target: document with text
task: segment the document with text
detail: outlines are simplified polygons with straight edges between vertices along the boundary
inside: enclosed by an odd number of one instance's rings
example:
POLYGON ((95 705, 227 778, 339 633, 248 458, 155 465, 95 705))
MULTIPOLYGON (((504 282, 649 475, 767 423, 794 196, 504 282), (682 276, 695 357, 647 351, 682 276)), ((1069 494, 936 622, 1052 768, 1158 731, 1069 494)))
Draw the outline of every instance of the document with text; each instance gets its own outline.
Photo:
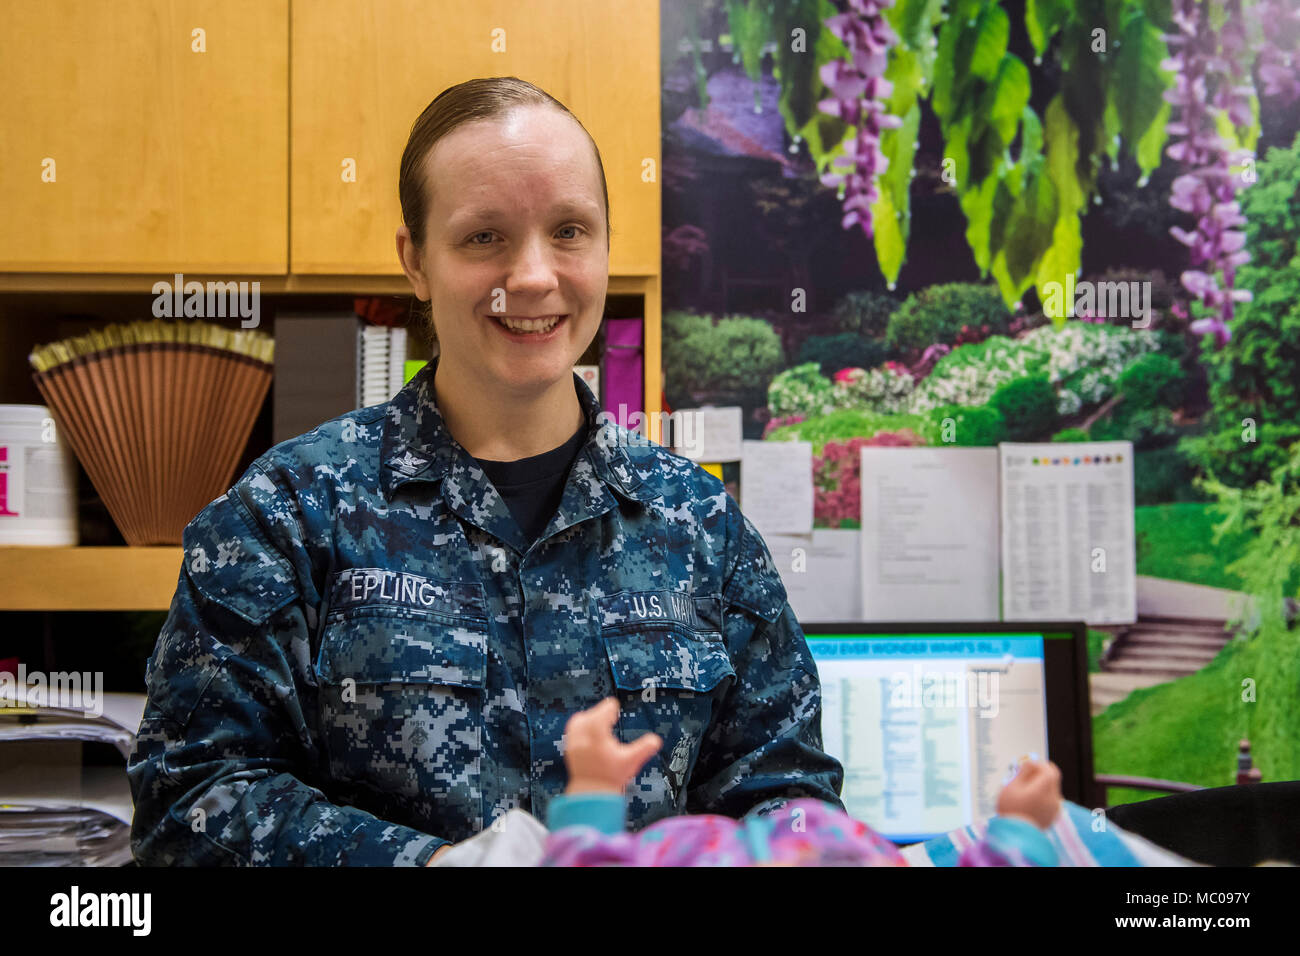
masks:
POLYGON ((862 561, 862 614, 866 621, 998 621, 998 454, 996 448, 868 448, 861 448, 862 561))

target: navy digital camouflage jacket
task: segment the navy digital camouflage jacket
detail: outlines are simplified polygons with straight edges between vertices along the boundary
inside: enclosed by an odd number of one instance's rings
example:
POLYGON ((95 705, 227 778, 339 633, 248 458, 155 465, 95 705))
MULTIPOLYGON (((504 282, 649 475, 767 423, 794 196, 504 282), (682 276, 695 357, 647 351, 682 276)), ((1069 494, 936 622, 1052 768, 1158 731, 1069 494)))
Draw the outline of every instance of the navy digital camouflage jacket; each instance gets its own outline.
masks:
POLYGON ((561 741, 568 716, 614 694, 621 701, 617 732, 624 742, 655 731, 665 742, 628 788, 629 826, 634 830, 672 814, 767 812, 796 797, 816 797, 839 807, 843 767, 822 751, 818 673, 769 552, 720 482, 692 463, 606 420, 588 387, 574 376, 590 433, 570 472, 558 512, 531 547, 483 471, 447 431, 434 405, 430 363, 390 403, 350 412, 269 450, 186 527, 177 592, 146 671, 148 702, 128 771, 135 803, 131 846, 140 864, 423 865, 438 847, 470 837, 514 807, 545 820, 547 802, 567 784, 561 741))

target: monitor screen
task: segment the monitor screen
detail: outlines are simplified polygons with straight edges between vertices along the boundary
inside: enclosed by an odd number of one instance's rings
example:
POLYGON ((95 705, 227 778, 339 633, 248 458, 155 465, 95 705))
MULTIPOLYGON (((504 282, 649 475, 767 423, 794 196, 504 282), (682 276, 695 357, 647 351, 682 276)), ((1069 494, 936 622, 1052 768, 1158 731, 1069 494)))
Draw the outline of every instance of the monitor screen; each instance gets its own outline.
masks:
POLYGON ((806 635, 817 665, 823 694, 822 732, 825 751, 840 760, 845 772, 842 800, 848 813, 899 844, 923 841, 996 814, 997 795, 1022 757, 1049 759, 1043 634, 1000 632, 982 633, 823 633, 806 635))

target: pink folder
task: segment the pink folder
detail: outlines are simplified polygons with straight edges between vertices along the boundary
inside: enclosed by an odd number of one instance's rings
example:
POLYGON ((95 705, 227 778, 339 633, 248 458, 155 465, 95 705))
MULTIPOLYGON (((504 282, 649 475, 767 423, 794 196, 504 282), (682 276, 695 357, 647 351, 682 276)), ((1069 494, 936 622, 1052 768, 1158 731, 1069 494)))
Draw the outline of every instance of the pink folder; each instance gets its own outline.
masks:
POLYGON ((644 419, 644 382, 643 319, 605 319, 605 347, 602 372, 603 408, 623 426, 633 428, 628 422, 633 413, 638 413, 634 425, 644 419))

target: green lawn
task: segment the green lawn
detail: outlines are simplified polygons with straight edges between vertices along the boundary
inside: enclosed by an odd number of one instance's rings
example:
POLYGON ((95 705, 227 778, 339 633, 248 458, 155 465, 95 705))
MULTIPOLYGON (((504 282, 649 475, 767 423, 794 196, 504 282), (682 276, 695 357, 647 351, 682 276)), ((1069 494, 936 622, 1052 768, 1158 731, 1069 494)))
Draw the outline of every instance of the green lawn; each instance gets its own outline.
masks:
MULTIPOLYGON (((1242 580, 1224 569, 1242 555, 1249 539, 1245 534, 1226 536, 1218 546, 1214 544, 1213 526, 1222 520, 1212 509, 1212 504, 1189 502, 1136 507, 1135 512, 1135 531, 1137 542, 1137 574, 1237 590, 1242 588, 1242 580)), ((1300 569, 1296 570, 1292 590, 1300 589, 1300 569)))
MULTIPOLYGON (((1264 781, 1300 780, 1300 702, 1295 691, 1300 678, 1299 634, 1294 630, 1230 642, 1210 664, 1196 673, 1169 683, 1136 691, 1093 719, 1094 762, 1097 773, 1138 775, 1193 783, 1209 787, 1235 784, 1235 759, 1239 740, 1248 738, 1264 781)), ((1114 788, 1109 792, 1111 805, 1160 797, 1160 793, 1114 788)))

